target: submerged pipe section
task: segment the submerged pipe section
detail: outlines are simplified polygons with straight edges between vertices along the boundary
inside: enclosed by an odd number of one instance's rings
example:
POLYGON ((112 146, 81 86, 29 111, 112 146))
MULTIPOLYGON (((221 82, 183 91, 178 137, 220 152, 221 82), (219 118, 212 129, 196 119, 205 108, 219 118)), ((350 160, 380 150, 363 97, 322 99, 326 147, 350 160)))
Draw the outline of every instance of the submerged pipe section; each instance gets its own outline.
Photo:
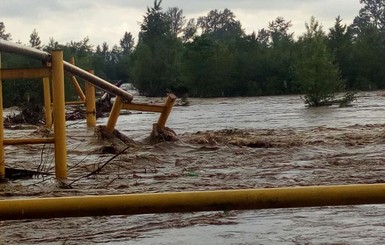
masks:
MULTIPOLYGON (((125 102, 131 102, 133 98, 131 94, 112 84, 92 74, 88 73, 88 72, 69 63, 64 61, 64 70, 85 80, 93 84, 97 87, 108 92, 118 96, 122 97, 125 102)), ((17 44, 3 40, 0 40, 0 52, 4 52, 17 54, 26 56, 46 62, 51 62, 51 54, 47 52, 17 44)))
POLYGON ((70 217, 140 214, 155 213, 163 213, 209 211, 241 210, 281 208, 348 205, 371 204, 380 204, 385 203, 385 184, 367 184, 365 185, 321 186, 256 189, 211 191, 178 192, 146 194, 136 194, 101 196, 90 196, 46 198, 0 200, 0 220, 31 219, 70 217))

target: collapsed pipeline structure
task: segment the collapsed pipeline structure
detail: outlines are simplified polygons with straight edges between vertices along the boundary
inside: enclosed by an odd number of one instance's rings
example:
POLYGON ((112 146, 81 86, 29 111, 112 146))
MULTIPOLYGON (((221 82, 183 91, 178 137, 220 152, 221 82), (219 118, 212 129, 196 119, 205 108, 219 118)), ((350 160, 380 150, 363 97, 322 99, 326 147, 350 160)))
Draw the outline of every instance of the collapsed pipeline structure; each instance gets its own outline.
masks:
MULTIPOLYGON (((107 129, 112 133, 121 110, 122 109, 156 112, 161 114, 157 123, 158 128, 164 128, 176 98, 173 94, 169 95, 165 104, 161 105, 134 103, 132 95, 89 72, 83 70, 70 63, 63 61, 62 51, 56 50, 50 53, 0 40, 0 53, 5 52, 27 56, 42 61, 42 68, 6 69, 0 69, 0 180, 5 178, 4 145, 51 143, 55 145, 55 173, 58 180, 63 181, 67 180, 64 80, 64 72, 83 79, 91 86, 86 86, 86 94, 78 95, 87 106, 87 126, 95 126, 95 119, 93 113, 95 101, 92 97, 92 85, 117 96, 110 114, 107 124, 107 129), (2 79, 19 79, 23 78, 42 78, 44 83, 44 95, 47 126, 52 122, 54 127, 54 136, 50 138, 30 139, 4 139, 2 95, 2 79), (55 115, 52 120, 51 112, 55 115), (51 96, 53 106, 51 110, 51 96)), ((47 198, 23 199, 6 199, 0 200, 0 220, 90 216, 132 214, 181 212, 258 209, 348 205, 371 204, 385 204, 385 184, 362 184, 364 185, 320 186, 285 188, 209 191, 170 193, 140 194, 47 198)), ((76 86, 76 79, 72 78, 76 86)))
POLYGON ((64 182, 67 178, 66 143, 65 114, 64 72, 70 73, 71 77, 79 96, 82 100, 78 103, 84 103, 86 107, 87 126, 92 127, 96 127, 95 94, 94 86, 116 96, 116 99, 111 110, 106 127, 111 134, 115 128, 121 109, 155 112, 161 113, 157 124, 157 128, 164 128, 169 115, 175 102, 176 98, 173 94, 169 94, 165 104, 156 104, 136 103, 132 102, 133 98, 131 94, 83 69, 63 60, 63 52, 60 50, 55 50, 50 53, 2 40, 0 40, 0 53, 3 52, 25 56, 42 61, 42 66, 38 68, 14 68, 0 69, 0 80, 10 79, 39 78, 43 79, 44 87, 44 98, 46 122, 46 127, 54 126, 54 136, 49 138, 29 139, 4 139, 2 85, 0 88, 0 180, 5 180, 5 172, 4 145, 37 144, 51 143, 55 145, 55 174, 57 179, 64 182), (85 96, 75 77, 76 76, 85 80, 85 96), (51 109, 51 102, 53 106, 51 109))

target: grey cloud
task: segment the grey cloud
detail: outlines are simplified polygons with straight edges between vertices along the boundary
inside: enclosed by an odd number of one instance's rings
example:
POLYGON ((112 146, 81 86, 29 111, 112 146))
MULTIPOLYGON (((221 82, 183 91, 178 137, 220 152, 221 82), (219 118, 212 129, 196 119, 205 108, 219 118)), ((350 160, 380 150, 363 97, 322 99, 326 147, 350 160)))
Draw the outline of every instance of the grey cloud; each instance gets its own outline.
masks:
MULTIPOLYGON (((322 7, 324 15, 337 12, 345 13, 347 12, 351 13, 351 9, 356 7, 358 0, 352 3, 352 0, 290 0, 235 0, 198 0, 194 1, 188 0, 163 0, 162 5, 164 9, 171 7, 178 7, 183 10, 186 15, 193 15, 197 13, 206 13, 214 9, 221 9, 228 8, 232 10, 240 9, 252 9, 256 11, 280 11, 302 9, 307 9, 311 10, 312 6, 318 6, 313 11, 319 11, 322 7)), ((145 13, 147 6, 153 6, 153 0, 89 0, 48 0, 44 1, 40 0, 11 0, 13 1, 0 0, 1 4, 0 16, 13 17, 24 17, 26 16, 38 18, 43 18, 48 13, 54 13, 59 14, 62 12, 84 10, 91 10, 96 7, 106 5, 118 8, 134 8, 145 13)), ((312 12, 303 14, 313 15, 312 12)))
MULTIPOLYGON (((99 39, 92 42, 100 43, 102 38, 107 36, 113 44, 118 41, 126 30, 135 33, 139 30, 137 23, 141 21, 146 11, 147 6, 152 6, 155 0, 23 0, 0 0, 0 21, 4 21, 7 29, 13 35, 14 39, 27 39, 34 28, 42 35, 56 37, 62 40, 79 40, 87 34, 92 39, 99 39), (110 30, 102 33, 102 28, 110 30), (52 25, 60 25, 59 29, 52 25), (118 36, 113 35, 118 32, 118 36), (112 27, 116 30, 111 31, 112 27)), ((269 22, 280 16, 295 23, 296 33, 301 33, 305 22, 313 15, 324 25, 325 29, 330 27, 338 15, 347 22, 351 21, 358 13, 360 7, 359 0, 238 0, 163 0, 162 4, 163 10, 172 7, 178 7, 183 10, 185 15, 195 18, 206 14, 211 10, 228 8, 233 11, 237 18, 249 32, 266 27, 269 22)))

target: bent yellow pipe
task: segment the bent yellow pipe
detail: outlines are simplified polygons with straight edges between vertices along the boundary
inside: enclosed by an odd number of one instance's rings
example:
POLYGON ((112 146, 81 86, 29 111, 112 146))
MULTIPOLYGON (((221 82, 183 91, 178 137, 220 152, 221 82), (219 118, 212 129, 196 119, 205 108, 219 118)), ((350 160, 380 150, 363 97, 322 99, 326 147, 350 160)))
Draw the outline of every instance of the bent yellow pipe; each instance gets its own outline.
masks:
POLYGON ((327 186, 296 187, 290 188, 255 189, 235 190, 207 191, 181 192, 145 194, 112 195, 108 196, 91 196, 48 198, 22 199, 0 200, 0 220, 23 219, 33 219, 67 217, 118 215, 158 213, 186 212, 205 211, 238 210, 278 208, 349 205, 385 203, 385 184, 369 184, 365 185, 327 186))

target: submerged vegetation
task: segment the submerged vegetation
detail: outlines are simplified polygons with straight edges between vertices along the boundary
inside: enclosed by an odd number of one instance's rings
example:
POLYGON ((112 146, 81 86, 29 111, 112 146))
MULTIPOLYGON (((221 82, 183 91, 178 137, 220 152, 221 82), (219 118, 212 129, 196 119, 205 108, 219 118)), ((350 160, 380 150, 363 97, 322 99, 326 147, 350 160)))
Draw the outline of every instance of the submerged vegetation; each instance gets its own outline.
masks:
MULTIPOLYGON (((327 31, 313 16, 306 24, 307 31, 296 39, 290 29, 292 24, 281 16, 271 21, 266 28, 247 34, 233 12, 229 9, 219 10, 215 9, 196 19, 186 19, 181 8, 176 7, 163 10, 161 6, 162 0, 155 0, 154 5, 148 8, 140 25, 141 30, 137 42, 130 32, 125 32, 118 45, 111 47, 105 42, 94 47, 88 37, 62 45, 51 37, 48 44, 43 45, 35 28, 30 37, 29 46, 49 51, 58 48, 63 49, 65 60, 74 56, 78 66, 87 69, 93 69, 96 75, 111 81, 123 80, 134 84, 142 94, 149 96, 162 96, 167 92, 173 92, 182 97, 254 96, 265 95, 302 94, 305 103, 309 106, 317 106, 333 104, 336 100, 336 94, 346 91, 385 89, 385 64, 382 59, 385 55, 385 15, 385 0, 360 0, 363 6, 358 15, 350 25, 342 24, 341 17, 336 17, 335 25, 327 31)), ((26 96, 40 103, 43 97, 40 83, 4 81, 4 107, 24 104, 26 96)), ((40 63, 15 55, 3 54, 3 67, 32 67, 40 63)), ((0 21, 0 39, 12 40, 12 35, 6 32, 4 23, 0 21)), ((75 92, 68 82, 66 89, 66 97, 76 97, 75 92)), ((355 99, 349 92, 341 101, 346 105, 355 99)))

